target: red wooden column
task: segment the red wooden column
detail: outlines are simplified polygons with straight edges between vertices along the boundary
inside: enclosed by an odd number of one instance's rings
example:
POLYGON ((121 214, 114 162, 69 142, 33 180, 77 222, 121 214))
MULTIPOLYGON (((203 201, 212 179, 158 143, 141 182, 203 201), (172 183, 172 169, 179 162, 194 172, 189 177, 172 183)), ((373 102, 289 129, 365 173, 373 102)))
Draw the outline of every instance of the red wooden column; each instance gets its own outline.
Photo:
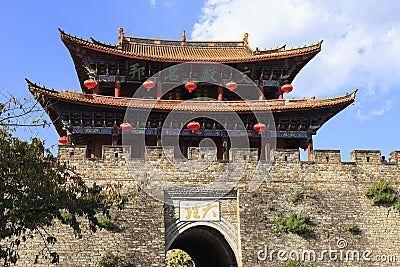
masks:
POLYGON ((270 160, 270 153, 269 155, 270 151, 269 152, 270 148, 269 142, 266 141, 266 143, 264 147, 265 159, 268 163, 270 160))
POLYGON ((119 80, 120 79, 116 80, 115 85, 115 97, 120 97, 120 90, 121 84, 119 80))
POLYGON ((311 161, 311 152, 313 148, 312 141, 312 137, 310 137, 308 143, 307 152, 308 150, 308 161, 311 161))
POLYGON ((281 86, 279 86, 278 89, 278 99, 283 99, 283 93, 281 89, 281 86))
POLYGON ((157 84, 157 92, 156 90, 157 97, 157 101, 161 100, 162 94, 162 83, 159 81, 157 84))
POLYGON ((218 96, 217 100, 219 101, 223 101, 223 87, 222 86, 218 86, 218 96))

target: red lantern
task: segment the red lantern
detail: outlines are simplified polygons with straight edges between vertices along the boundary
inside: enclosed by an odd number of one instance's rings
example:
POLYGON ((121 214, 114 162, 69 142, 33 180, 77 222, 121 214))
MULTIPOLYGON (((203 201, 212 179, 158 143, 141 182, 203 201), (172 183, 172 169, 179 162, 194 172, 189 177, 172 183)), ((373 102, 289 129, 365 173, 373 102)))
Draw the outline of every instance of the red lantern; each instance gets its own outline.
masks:
POLYGON ((92 89, 96 87, 97 85, 97 84, 96 80, 92 79, 87 79, 89 80, 85 80, 84 83, 85 87, 89 88, 87 89, 92 89))
POLYGON ((190 93, 197 88, 197 84, 194 82, 187 82, 185 85, 185 87, 189 92, 190 93))
POLYGON ((60 144, 65 145, 68 143, 68 137, 67 136, 63 136, 58 139, 58 140, 60 144))
POLYGON ((263 133, 266 129, 266 125, 262 123, 258 123, 254 125, 253 129, 259 133, 257 134, 262 134, 262 131, 263 133))
POLYGON ((226 84, 226 88, 230 90, 231 91, 235 90, 237 87, 237 83, 232 81, 227 83, 226 84))
POLYGON ((133 128, 131 124, 129 123, 125 123, 127 122, 123 123, 120 125, 120 129, 124 132, 131 132, 133 128))
POLYGON ((293 86, 290 84, 286 84, 282 86, 281 89, 282 92, 287 93, 291 92, 293 90, 293 86))
POLYGON ((188 129, 192 131, 193 134, 195 131, 200 129, 200 124, 198 123, 199 122, 194 121, 190 122, 187 126, 188 129))
POLYGON ((146 89, 146 91, 150 91, 151 89, 155 87, 155 82, 151 80, 146 80, 143 84, 143 85, 146 89))

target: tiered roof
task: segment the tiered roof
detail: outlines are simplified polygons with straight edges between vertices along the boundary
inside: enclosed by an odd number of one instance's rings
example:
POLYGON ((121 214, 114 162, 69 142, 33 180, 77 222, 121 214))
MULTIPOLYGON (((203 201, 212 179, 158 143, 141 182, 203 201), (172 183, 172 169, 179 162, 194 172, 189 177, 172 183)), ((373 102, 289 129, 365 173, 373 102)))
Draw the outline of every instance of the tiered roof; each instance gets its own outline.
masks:
POLYGON ((264 50, 253 50, 246 41, 186 41, 142 38, 130 36, 124 36, 123 41, 118 44, 107 44, 93 39, 90 41, 70 35, 61 30, 61 39, 65 42, 71 42, 90 49, 111 54, 118 55, 129 58, 148 60, 174 62, 204 62, 233 63, 250 62, 270 60, 283 58, 296 57, 305 55, 316 54, 321 51, 321 47, 322 41, 312 45, 286 50, 285 46, 276 49, 264 50))
MULTIPOLYGON (((150 125, 140 126, 154 128, 173 110, 185 115, 189 111, 201 115, 212 113, 237 112, 250 130, 254 119, 252 113, 272 111, 277 131, 286 132, 280 137, 306 139, 310 134, 314 134, 322 125, 339 112, 354 102, 356 91, 340 97, 321 99, 310 98, 296 99, 276 99, 281 84, 291 83, 300 70, 321 50, 322 41, 312 45, 291 49, 287 49, 283 46, 267 50, 252 49, 248 43, 246 34, 242 41, 187 41, 184 35, 181 40, 170 40, 125 36, 121 29, 118 44, 108 44, 92 39, 90 41, 75 37, 60 30, 62 40, 70 52, 83 90, 91 94, 63 91, 58 91, 41 87, 27 80, 30 91, 39 96, 39 100, 49 114, 59 134, 64 136, 66 127, 88 127, 87 130, 97 130, 101 133, 109 132, 109 127, 115 127, 124 121, 124 116, 127 108, 137 110, 137 115, 150 111, 155 114, 149 121, 150 125), (116 91, 122 89, 134 92, 148 78, 160 71, 183 62, 223 63, 239 70, 248 70, 248 72, 242 72, 270 94, 267 100, 229 101, 208 101, 149 99, 122 97, 99 95, 110 88, 116 91), (105 76, 111 79, 98 79, 98 87, 103 86, 104 90, 93 94, 84 88, 84 81, 94 74, 98 77, 105 76), (129 66, 140 65, 147 72, 136 79, 125 79, 129 73, 129 66), (107 128, 106 132, 95 127, 107 128), (272 94, 276 91, 276 97, 272 94)), ((292 146, 298 145, 301 141, 295 141, 292 146)))
POLYGON ((348 105, 354 102, 355 97, 357 90, 347 95, 333 98, 319 99, 312 98, 294 99, 255 100, 241 101, 219 101, 167 100, 144 99, 140 98, 115 97, 99 95, 84 94, 68 91, 56 91, 53 89, 48 89, 39 86, 27 80, 29 86, 29 90, 33 93, 37 93, 47 99, 53 99, 58 101, 67 102, 84 105, 93 105, 99 107, 131 108, 170 111, 194 111, 202 112, 206 111, 217 112, 225 112, 233 111, 237 112, 268 111, 276 112, 325 108, 341 105, 348 105))

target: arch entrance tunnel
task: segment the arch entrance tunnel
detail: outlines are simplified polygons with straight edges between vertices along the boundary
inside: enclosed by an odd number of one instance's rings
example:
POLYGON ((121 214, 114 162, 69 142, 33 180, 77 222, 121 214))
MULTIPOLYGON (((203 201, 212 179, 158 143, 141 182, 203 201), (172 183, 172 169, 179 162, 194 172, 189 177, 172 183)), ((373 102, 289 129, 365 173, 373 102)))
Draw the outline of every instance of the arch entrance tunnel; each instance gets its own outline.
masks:
POLYGON ((237 267, 236 259, 233 251, 222 234, 217 230, 207 226, 198 226, 187 229, 183 232, 174 240, 169 249, 180 249, 187 252, 192 258, 196 267, 237 267))

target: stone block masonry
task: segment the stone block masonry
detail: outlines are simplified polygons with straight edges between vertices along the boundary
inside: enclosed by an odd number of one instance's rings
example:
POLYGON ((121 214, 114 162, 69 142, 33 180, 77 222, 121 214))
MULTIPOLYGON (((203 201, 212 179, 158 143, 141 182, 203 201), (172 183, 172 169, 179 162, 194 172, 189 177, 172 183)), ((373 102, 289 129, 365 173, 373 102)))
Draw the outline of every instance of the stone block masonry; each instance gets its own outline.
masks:
MULTIPOLYGON (((230 161, 218 162, 213 156, 213 149, 201 151, 192 148, 190 154, 200 166, 202 160, 214 160, 206 166, 201 166, 202 170, 194 174, 189 171, 193 167, 180 160, 169 160, 166 155, 173 155, 173 150, 154 147, 146 149, 147 159, 131 159, 129 148, 120 146, 103 146, 103 158, 91 159, 86 157, 86 146, 59 146, 58 159, 82 175, 89 183, 122 182, 126 192, 134 190, 146 180, 169 181, 186 189, 184 190, 169 190, 168 195, 172 204, 167 205, 150 197, 142 190, 136 194, 137 205, 130 205, 121 212, 117 212, 118 231, 103 230, 92 233, 86 228, 81 239, 74 239, 71 229, 57 223, 47 230, 57 236, 57 242, 53 249, 60 253, 60 266, 95 266, 97 261, 109 250, 131 258, 137 266, 165 266, 165 251, 178 235, 201 222, 181 222, 179 216, 179 200, 203 200, 215 197, 220 204, 221 221, 203 223, 218 230, 228 242, 234 253, 239 267, 277 266, 289 257, 303 259, 315 266, 400 266, 400 214, 393 205, 373 206, 364 193, 374 180, 384 179, 392 185, 396 192, 400 192, 400 170, 399 165, 400 151, 394 151, 386 161, 382 162, 380 151, 366 151, 356 150, 351 153, 351 162, 342 162, 338 150, 314 150, 310 162, 300 161, 299 150, 279 150, 275 152, 275 159, 262 178, 263 182, 253 191, 249 191, 249 185, 253 180, 253 175, 258 163, 254 151, 233 151, 230 161), (286 215, 292 212, 305 213, 309 216, 313 232, 303 235, 282 232, 276 233, 277 224, 275 219, 278 213, 286 215), (242 180, 220 199, 218 184, 215 180, 234 164, 247 160, 248 162, 244 167, 242 180), (346 225, 356 224, 361 232, 354 234, 345 230, 346 225), (295 202, 290 200, 297 191, 302 196, 295 202), (329 250, 333 256, 329 258, 329 250)), ((35 253, 43 247, 39 237, 22 244, 19 266, 33 266, 35 253)), ((38 266, 49 266, 48 261, 41 260, 38 266)))

